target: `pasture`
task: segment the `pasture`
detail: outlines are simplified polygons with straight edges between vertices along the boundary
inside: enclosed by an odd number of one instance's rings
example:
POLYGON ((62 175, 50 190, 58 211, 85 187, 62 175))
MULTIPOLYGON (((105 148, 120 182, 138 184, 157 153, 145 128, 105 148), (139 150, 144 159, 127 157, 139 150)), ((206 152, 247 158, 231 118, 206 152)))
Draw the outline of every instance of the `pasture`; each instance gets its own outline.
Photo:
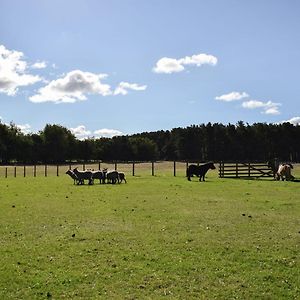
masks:
MULTIPOLYGON (((300 216, 300 182, 274 181, 270 179, 251 180, 218 178, 218 170, 209 170, 205 182, 200 182, 194 177, 190 183, 184 176, 184 170, 175 177, 162 164, 156 176, 149 175, 149 170, 139 170, 138 176, 127 175, 128 184, 77 186, 67 175, 43 177, 0 178, 0 299, 296 299, 300 299, 300 216)), ((296 178, 300 179, 300 168, 296 167, 293 172, 296 178)))

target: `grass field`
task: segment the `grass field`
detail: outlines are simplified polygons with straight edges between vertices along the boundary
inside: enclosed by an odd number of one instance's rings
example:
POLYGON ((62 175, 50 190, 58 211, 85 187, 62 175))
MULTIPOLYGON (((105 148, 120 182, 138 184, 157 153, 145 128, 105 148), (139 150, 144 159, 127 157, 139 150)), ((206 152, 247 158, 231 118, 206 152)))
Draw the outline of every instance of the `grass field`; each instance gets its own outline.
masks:
MULTIPOLYGON (((161 165, 159 175, 151 176, 148 170, 140 170, 138 176, 127 176, 127 184, 113 185, 75 186, 67 175, 47 177, 0 178, 0 299, 221 299, 300 299, 300 182, 279 182, 268 179, 256 180, 221 179, 217 177, 217 171, 209 171, 207 181, 199 183, 195 178, 189 183, 183 175, 173 177, 169 168, 166 172, 161 165)), ((293 173, 299 180, 300 170, 298 166, 293 173)))

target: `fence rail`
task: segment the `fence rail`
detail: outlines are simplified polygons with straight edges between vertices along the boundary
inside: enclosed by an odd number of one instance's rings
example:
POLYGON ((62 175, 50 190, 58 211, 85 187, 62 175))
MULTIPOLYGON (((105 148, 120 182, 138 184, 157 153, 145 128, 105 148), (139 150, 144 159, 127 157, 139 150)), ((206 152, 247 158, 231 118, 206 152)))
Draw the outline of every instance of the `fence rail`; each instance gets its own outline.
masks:
POLYGON ((79 170, 84 170, 88 169, 93 170, 101 170, 105 168, 112 170, 118 170, 124 172, 129 175, 136 176, 143 174, 148 174, 153 176, 166 174, 176 176, 185 176, 187 167, 189 163, 180 161, 154 161, 152 162, 92 162, 77 163, 49 165, 0 165, 0 177, 34 177, 63 176, 68 169, 73 169, 77 166, 79 170))
POLYGON ((256 177, 273 177, 273 172, 271 168, 265 163, 237 163, 239 162, 234 163, 230 163, 220 162, 219 165, 219 177, 222 178, 236 178, 249 177, 247 178, 256 177))

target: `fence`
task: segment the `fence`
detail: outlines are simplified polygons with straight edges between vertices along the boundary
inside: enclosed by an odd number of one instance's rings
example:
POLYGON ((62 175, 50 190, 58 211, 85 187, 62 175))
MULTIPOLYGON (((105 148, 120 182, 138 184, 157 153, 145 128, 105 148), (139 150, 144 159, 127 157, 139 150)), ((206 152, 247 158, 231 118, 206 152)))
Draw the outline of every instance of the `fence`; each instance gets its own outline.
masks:
POLYGON ((14 165, 0 166, 0 177, 38 177, 42 176, 46 177, 51 176, 60 176, 65 174, 68 169, 73 169, 77 166, 79 170, 84 170, 88 169, 95 170, 101 170, 105 168, 112 170, 118 170, 124 172, 128 175, 137 176, 148 174, 153 176, 162 175, 185 176, 188 162, 172 161, 156 161, 154 162, 111 162, 75 163, 59 165, 14 165))
POLYGON ((224 178, 241 178, 245 177, 249 178, 254 177, 273 177, 273 172, 271 168, 265 163, 240 163, 242 162, 236 163, 228 163, 220 162, 219 165, 219 177, 224 178))

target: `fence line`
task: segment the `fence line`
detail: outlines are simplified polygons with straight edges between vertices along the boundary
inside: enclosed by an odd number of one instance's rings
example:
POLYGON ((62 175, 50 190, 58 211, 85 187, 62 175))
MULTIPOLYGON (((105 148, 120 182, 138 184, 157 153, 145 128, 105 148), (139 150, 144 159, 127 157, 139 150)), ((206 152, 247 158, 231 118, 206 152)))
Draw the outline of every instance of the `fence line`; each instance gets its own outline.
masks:
POLYGON ((239 178, 246 177, 250 178, 251 177, 273 177, 273 172, 271 168, 265 163, 253 163, 247 162, 249 163, 238 162, 230 163, 220 162, 219 165, 219 177, 222 178, 239 178))
POLYGON ((181 176, 186 174, 186 169, 189 163, 190 162, 174 161, 168 161, 134 162, 104 162, 86 162, 80 163, 58 164, 53 165, 49 164, 39 165, 10 165, 0 166, 0 177, 37 177, 60 176, 64 175, 67 170, 77 167, 83 170, 89 169, 94 170, 98 170, 106 168, 123 171, 128 175, 137 176, 140 174, 148 174, 154 176, 158 174, 171 174, 175 177, 179 175, 181 176))

